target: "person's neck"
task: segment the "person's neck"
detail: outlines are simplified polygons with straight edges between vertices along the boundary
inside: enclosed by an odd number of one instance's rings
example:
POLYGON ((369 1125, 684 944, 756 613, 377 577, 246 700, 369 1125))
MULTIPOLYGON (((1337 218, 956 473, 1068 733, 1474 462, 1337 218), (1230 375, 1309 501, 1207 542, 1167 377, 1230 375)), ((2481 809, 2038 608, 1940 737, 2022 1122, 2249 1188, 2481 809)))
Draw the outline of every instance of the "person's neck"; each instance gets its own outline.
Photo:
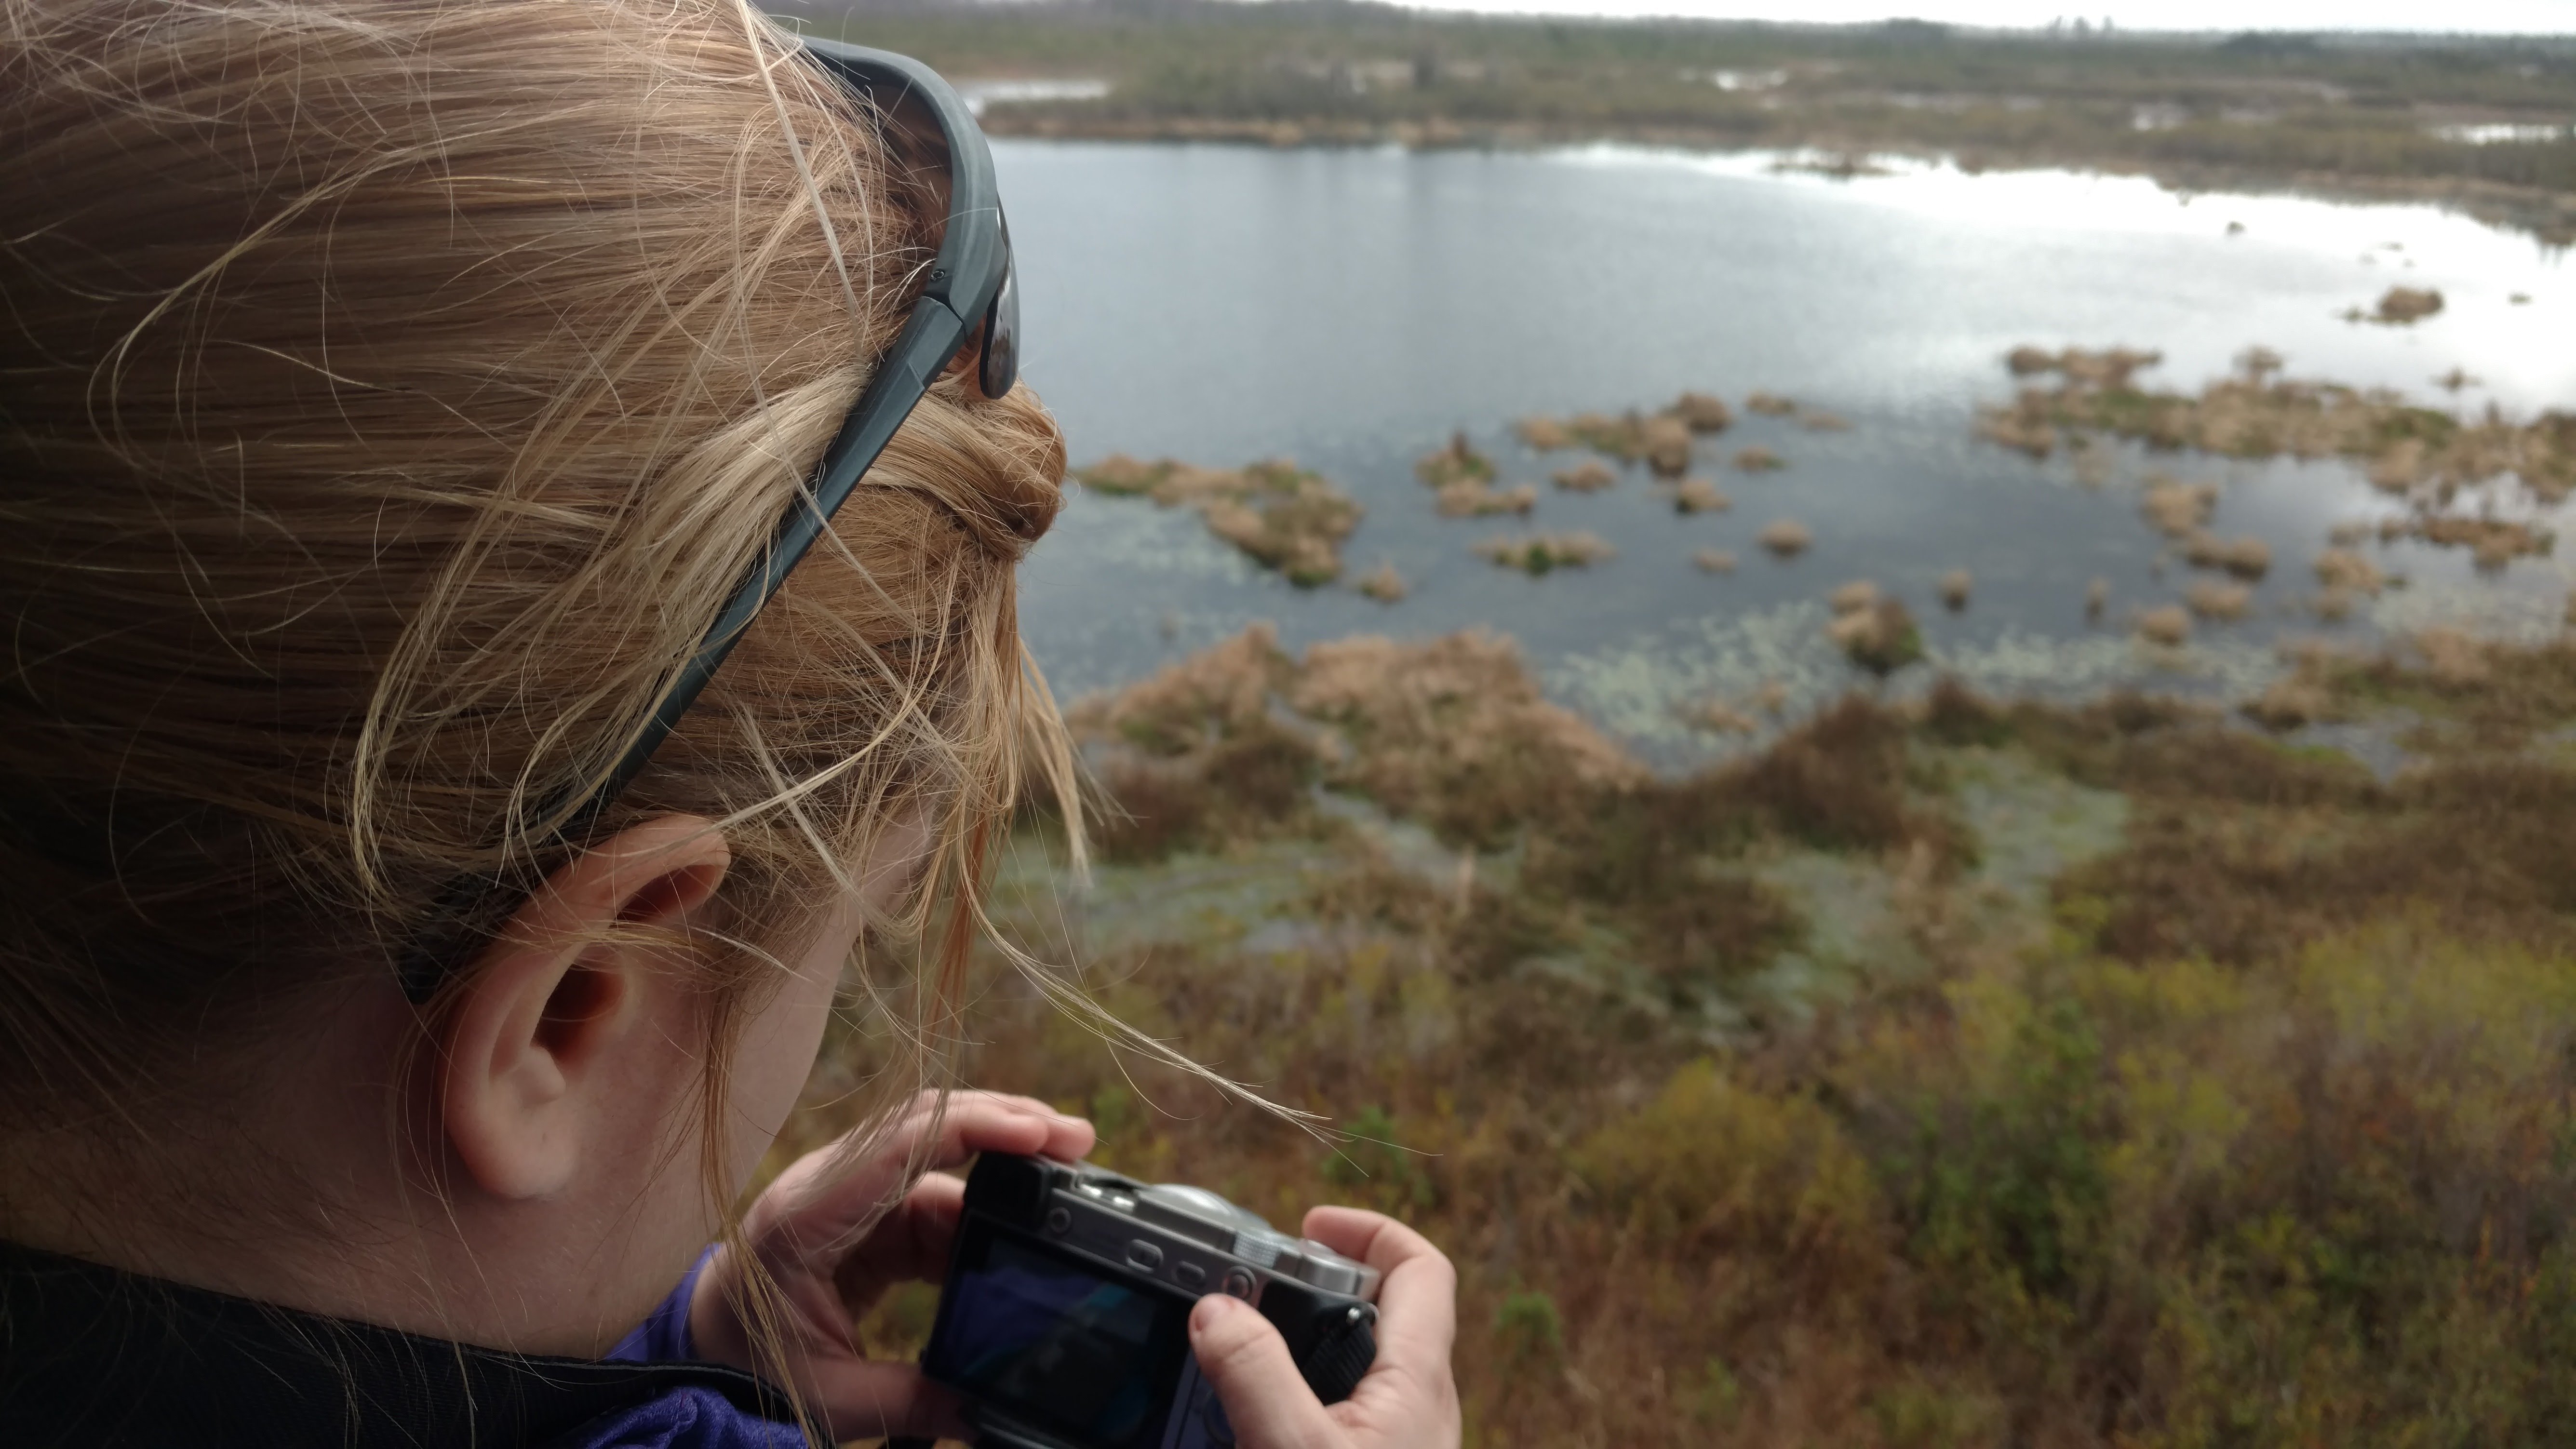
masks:
POLYGON ((691 1246, 621 1243, 614 1206, 584 1201, 500 1202, 454 1186, 445 1166, 407 1140, 405 1102, 417 1100, 418 1084, 394 1079, 405 1066, 400 1021, 369 1021, 362 1005, 288 1037, 307 1044, 226 1085, 103 1112, 42 1114, 47 1125, 0 1131, 0 1238, 112 1268, 333 1318, 521 1352, 590 1356, 613 1344, 651 1304, 653 1294, 610 1286, 632 1279, 649 1286, 654 1275, 624 1273, 626 1254, 641 1250, 685 1264, 691 1246))
POLYGON ((37 1123, 0 1132, 0 1237, 120 1270, 327 1315, 390 1323, 415 1317, 378 1279, 425 1281, 418 1224, 429 1215, 388 1212, 384 1185, 400 1180, 393 1086, 382 1067, 371 1073, 356 1068, 370 1053, 348 1049, 366 1034, 363 1022, 293 1033, 309 1050, 272 1053, 266 1063, 217 1069, 106 1108, 55 1107, 27 1115, 37 1123))

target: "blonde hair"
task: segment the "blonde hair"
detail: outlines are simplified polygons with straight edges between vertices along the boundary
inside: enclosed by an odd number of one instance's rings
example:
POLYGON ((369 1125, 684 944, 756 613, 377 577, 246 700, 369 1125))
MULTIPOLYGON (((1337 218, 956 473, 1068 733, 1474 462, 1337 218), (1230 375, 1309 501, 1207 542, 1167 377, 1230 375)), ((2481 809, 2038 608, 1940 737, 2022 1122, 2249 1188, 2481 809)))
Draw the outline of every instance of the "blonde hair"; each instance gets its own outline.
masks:
MULTIPOLYGON (((869 115, 741 0, 0 0, 0 540, 0 613, 12 626, 0 697, 0 1107, 21 1119, 186 1089, 269 1009, 347 971, 385 971, 450 880, 567 854, 536 814, 606 772, 783 514, 899 326, 937 237, 928 187, 891 169, 869 115)), ((913 1081, 939 1076, 993 839, 1030 774, 1049 775, 1080 837, 1065 735, 1017 636, 1012 570, 1058 508, 1062 438, 1026 390, 990 401, 953 376, 932 388, 809 557, 598 831, 679 810, 720 820, 734 858, 722 891, 739 938, 698 944, 710 1028, 704 1100, 721 1102, 729 1028, 777 975, 778 929, 842 887, 882 833, 925 811, 938 837, 924 884, 883 927, 936 936, 902 1013, 913 1081)))

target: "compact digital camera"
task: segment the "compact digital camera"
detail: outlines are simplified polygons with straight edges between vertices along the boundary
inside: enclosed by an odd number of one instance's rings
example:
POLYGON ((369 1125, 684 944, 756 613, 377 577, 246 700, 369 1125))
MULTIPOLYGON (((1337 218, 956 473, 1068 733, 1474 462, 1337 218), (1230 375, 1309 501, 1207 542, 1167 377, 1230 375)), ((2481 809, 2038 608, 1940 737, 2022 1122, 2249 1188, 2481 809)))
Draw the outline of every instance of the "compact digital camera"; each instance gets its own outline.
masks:
POLYGON ((1234 1434, 1190 1350, 1186 1322, 1197 1299, 1219 1290, 1250 1302, 1279 1329, 1307 1382, 1326 1404, 1347 1398, 1374 1360, 1378 1271, 1315 1242, 1279 1233, 1260 1217, 1201 1187, 1143 1184, 1086 1164, 986 1153, 974 1165, 934 1328, 921 1360, 926 1376, 963 1394, 980 1449, 1225 1449, 1234 1434))

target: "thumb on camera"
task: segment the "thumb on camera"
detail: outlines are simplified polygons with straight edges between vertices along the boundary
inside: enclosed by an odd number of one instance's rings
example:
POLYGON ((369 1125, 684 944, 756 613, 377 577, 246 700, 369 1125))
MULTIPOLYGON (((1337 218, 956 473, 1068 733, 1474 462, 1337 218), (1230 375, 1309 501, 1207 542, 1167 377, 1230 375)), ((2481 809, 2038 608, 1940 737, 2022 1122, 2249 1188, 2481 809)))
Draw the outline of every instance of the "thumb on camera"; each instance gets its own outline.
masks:
POLYGON ((1200 1300, 1190 1316, 1190 1339, 1201 1373, 1213 1386, 1242 1449, 1327 1449, 1341 1441, 1340 1430, 1306 1382, 1277 1328, 1257 1309, 1238 1299, 1216 1293, 1200 1300))

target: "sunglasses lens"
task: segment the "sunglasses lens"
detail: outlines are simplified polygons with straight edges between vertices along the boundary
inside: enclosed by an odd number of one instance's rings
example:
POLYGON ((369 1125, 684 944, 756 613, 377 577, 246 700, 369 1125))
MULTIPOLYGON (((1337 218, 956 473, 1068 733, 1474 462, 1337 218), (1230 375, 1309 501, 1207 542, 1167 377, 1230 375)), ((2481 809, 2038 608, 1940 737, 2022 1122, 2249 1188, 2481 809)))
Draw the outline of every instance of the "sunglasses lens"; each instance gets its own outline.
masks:
POLYGON ((1016 380, 1018 364, 1018 311, 1014 267, 1006 261, 1005 276, 985 319, 979 378, 980 391, 989 399, 998 399, 1007 393, 1016 380))

